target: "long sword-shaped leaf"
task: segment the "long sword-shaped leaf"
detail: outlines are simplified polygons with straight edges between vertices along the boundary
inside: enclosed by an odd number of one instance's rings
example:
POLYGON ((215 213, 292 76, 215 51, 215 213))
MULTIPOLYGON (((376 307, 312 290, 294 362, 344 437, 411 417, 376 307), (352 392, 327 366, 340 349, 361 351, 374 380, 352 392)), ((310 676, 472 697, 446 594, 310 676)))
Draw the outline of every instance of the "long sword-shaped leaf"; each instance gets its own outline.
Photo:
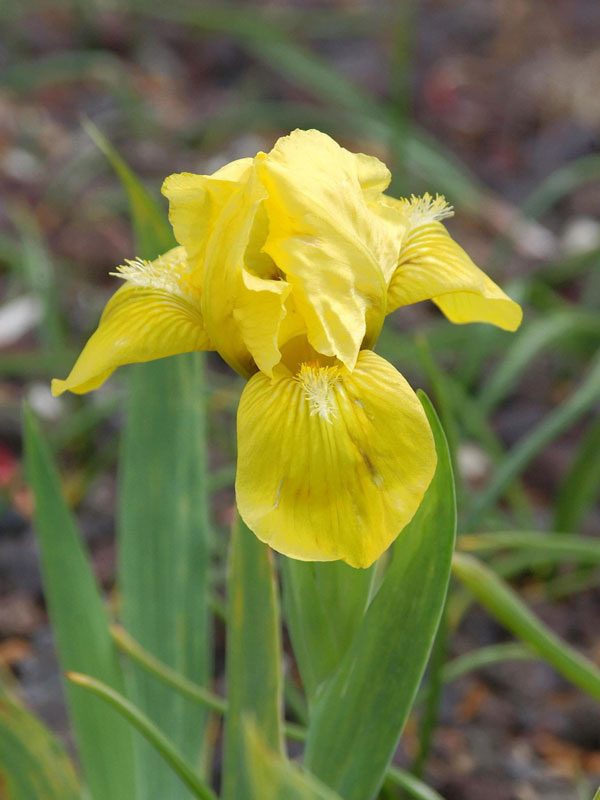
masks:
MULTIPOLYGON (((208 578, 206 443, 203 362, 201 354, 187 354, 135 367, 131 380, 123 442, 120 475, 119 548, 119 574, 125 625, 144 647, 190 679, 206 684, 209 666, 207 582, 208 578)), ((155 681, 136 666, 131 670, 131 694, 137 705, 181 748, 185 757, 195 762, 199 759, 206 717, 205 711, 155 681)), ((174 244, 165 216, 120 156, 89 121, 85 127, 110 162, 128 194, 138 255, 151 259, 174 244)), ((190 797, 188 792, 145 741, 138 740, 138 769, 141 800, 177 800, 190 797)))
POLYGON ((280 626, 276 579, 273 568, 271 551, 237 518, 232 533, 228 581, 227 676, 228 707, 226 712, 223 793, 224 800, 249 800, 252 795, 245 753, 244 719, 251 719, 267 747, 277 753, 282 753, 282 679, 280 626))
MULTIPOLYGON (((35 496, 35 525, 38 538, 46 598, 56 637, 59 660, 63 669, 85 671, 121 692, 123 687, 116 651, 108 630, 108 621, 100 594, 81 542, 61 495, 60 483, 47 446, 43 441, 32 413, 25 408, 24 419, 24 440, 27 475, 35 496)), ((130 729, 112 710, 77 687, 67 686, 67 700, 86 780, 94 800, 131 800, 135 797, 133 749, 130 729)))
POLYGON ((268 747, 255 724, 246 718, 243 724, 246 769, 248 774, 248 785, 244 800, 342 800, 338 795, 319 781, 315 777, 291 763, 278 752, 268 747))
MULTIPOLYGON (((186 677, 204 685, 208 682, 209 662, 207 584, 208 577, 205 442, 202 363, 197 353, 137 366, 132 377, 122 449, 119 541, 120 579, 125 625, 146 649, 186 677)), ((206 713, 159 683, 136 666, 132 671, 131 697, 175 743, 189 760, 196 763, 200 756, 206 713)), ((145 800, 188 797, 188 793, 150 749, 141 742, 139 757, 141 797, 145 800)))
POLYGON ((169 226, 166 221, 166 215, 156 201, 150 195, 117 151, 94 124, 89 119, 83 118, 82 124, 87 133, 107 159, 120 181, 127 194, 130 208, 135 241, 138 251, 136 255, 145 258, 154 258, 174 245, 174 238, 169 226))
POLYGON ((283 589, 286 621, 303 684, 310 703, 314 700, 319 685, 329 676, 340 661, 350 644, 365 612, 374 569, 356 570, 341 562, 323 563, 302 562, 283 558, 283 589))
POLYGON ((437 629, 445 601, 455 536, 456 514, 453 477, 445 437, 429 401, 422 395, 422 401, 434 433, 438 458, 436 473, 417 513, 395 544, 393 558, 381 588, 370 605, 352 645, 334 674, 322 690, 313 709, 309 726, 306 754, 306 766, 347 800, 366 800, 375 796, 391 759, 417 691, 437 629))
POLYGON ((454 573, 490 613, 516 636, 526 642, 568 680, 572 682, 600 701, 600 669, 554 633, 531 612, 515 592, 490 569, 472 556, 455 553, 452 566, 454 573))
POLYGON ((72 763, 62 746, 49 730, 18 702, 0 682, 0 794, 5 789, 7 798, 11 800, 80 800, 81 792, 72 763))

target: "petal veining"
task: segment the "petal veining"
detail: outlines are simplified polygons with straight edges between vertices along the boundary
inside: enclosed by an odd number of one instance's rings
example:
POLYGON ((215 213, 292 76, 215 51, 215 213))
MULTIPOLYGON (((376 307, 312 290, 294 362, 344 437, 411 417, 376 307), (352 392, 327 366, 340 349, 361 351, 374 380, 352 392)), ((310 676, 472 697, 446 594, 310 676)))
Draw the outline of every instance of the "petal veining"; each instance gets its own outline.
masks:
POLYGON ((519 305, 508 297, 486 274, 475 265, 466 253, 451 237, 438 219, 426 216, 424 221, 409 230, 401 250, 398 265, 392 277, 388 292, 388 311, 427 299, 432 299, 453 323, 487 322, 510 331, 516 330, 521 322, 522 311, 519 305))
POLYGON ((273 277, 268 277, 270 262, 259 256, 260 232, 266 225, 260 209, 267 193, 253 174, 246 184, 239 186, 231 196, 215 223, 213 233, 206 249, 203 300, 203 315, 207 331, 215 347, 224 359, 244 377, 249 377, 259 368, 269 374, 281 357, 278 344, 280 326, 286 314, 285 301, 291 289, 290 285, 276 275, 273 264, 273 277))
MULTIPOLYGON (((124 364, 148 361, 184 352, 213 349, 203 326, 199 300, 185 283, 179 283, 176 276, 185 274, 185 264, 177 259, 186 257, 183 248, 176 248, 153 262, 130 262, 130 269, 138 272, 139 281, 128 281, 111 297, 104 310, 98 328, 89 339, 66 380, 53 379, 52 391, 56 396, 68 390, 78 394, 84 393, 100 386, 116 368, 124 364), (169 264, 175 265, 170 278, 175 282, 169 291, 160 284, 168 280, 161 272, 169 264)), ((121 271, 123 278, 128 273, 121 271)))
POLYGON ((259 372, 251 378, 243 392, 238 413, 238 459, 236 494, 240 515, 259 538, 286 555, 305 560, 344 560, 353 566, 367 567, 384 551, 413 516, 435 471, 436 457, 431 430, 416 395, 394 366, 370 351, 361 351, 353 372, 342 366, 303 365, 298 375, 272 379, 259 372))
POLYGON ((172 174, 163 181, 162 191, 169 201, 169 218, 177 241, 186 248, 189 261, 194 273, 196 284, 202 285, 206 247, 216 221, 230 198, 247 179, 252 170, 252 159, 244 158, 230 163, 211 175, 198 175, 190 173, 172 174))
POLYGON ((400 224, 396 227, 389 225, 386 215, 395 211, 380 212, 376 199, 389 182, 389 171, 378 159, 350 153, 325 134, 314 131, 296 131, 280 139, 268 154, 259 154, 255 160, 257 173, 268 194, 265 204, 270 223, 269 232, 264 248, 292 285, 295 303, 306 323, 309 341, 318 352, 338 358, 350 368, 354 366, 360 348, 365 340, 372 344, 377 335, 385 315, 387 263, 396 264, 403 231, 402 214, 397 214, 400 224))

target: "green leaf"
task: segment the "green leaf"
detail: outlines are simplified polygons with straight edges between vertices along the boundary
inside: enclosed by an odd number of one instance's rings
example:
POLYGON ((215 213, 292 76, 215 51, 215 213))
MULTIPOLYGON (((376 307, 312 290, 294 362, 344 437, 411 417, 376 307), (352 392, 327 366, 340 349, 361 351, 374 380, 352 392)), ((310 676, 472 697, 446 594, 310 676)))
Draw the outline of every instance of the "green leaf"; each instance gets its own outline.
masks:
POLYGON ((268 747, 255 724, 247 718, 243 720, 244 754, 248 780, 247 793, 243 795, 244 800, 342 800, 337 794, 319 782, 315 777, 290 762, 278 752, 268 747))
POLYGON ((539 217, 546 213, 555 204, 579 187, 600 180, 600 155, 592 154, 573 160, 557 169, 536 186, 525 202, 524 209, 529 216, 539 217))
POLYGON ((444 683, 448 683, 458 679, 472 671, 484 667, 492 666, 498 663, 508 661, 528 661, 540 659, 539 657, 529 646, 519 642, 502 642, 502 643, 481 647, 457 657, 445 665, 442 671, 442 678, 444 683))
MULTIPOLYGON (((69 512, 62 498, 59 477, 52 462, 48 446, 43 441, 32 413, 26 408, 24 412, 24 444, 27 475, 35 497, 35 527, 38 538, 46 598, 56 638, 59 660, 63 670, 85 671, 122 692, 123 684, 116 651, 109 633, 107 615, 87 557, 69 512)), ((96 800, 132 800, 135 796, 134 769, 131 731, 115 712, 77 687, 67 686, 67 700, 85 776, 92 796, 96 800)))
POLYGON ((394 752, 423 674, 441 616, 446 595, 455 536, 456 514, 453 479, 446 441, 434 411, 426 397, 420 396, 434 433, 438 458, 436 473, 414 518, 396 541, 392 560, 382 585, 369 607, 353 642, 337 669, 321 691, 313 708, 309 725, 305 762, 308 769, 348 800, 366 800, 375 796, 394 752))
POLYGON ((286 621, 304 688, 311 703, 314 699, 319 686, 332 672, 346 652, 365 613, 374 570, 357 570, 341 562, 320 563, 300 561, 283 557, 283 592, 286 621))
POLYGON ((249 780, 244 760, 245 746, 243 719, 251 719, 269 749, 279 754, 283 750, 282 727, 282 684, 280 624, 276 580, 270 551, 238 518, 233 527, 230 551, 228 583, 227 652, 227 688, 228 704, 225 723, 223 794, 224 800, 248 800, 249 780))
MULTIPOLYGON (((125 626, 146 649, 189 679, 206 685, 210 666, 208 595, 208 494, 203 356, 195 352, 133 367, 122 447, 120 478, 119 529, 119 577, 125 626)), ((157 682, 138 667, 132 668, 129 680, 132 698, 194 763, 200 759, 207 713, 157 682)), ((84 121, 84 126, 114 168, 128 194, 138 254, 152 259, 175 243, 164 214, 119 155, 90 121, 84 121)), ((136 739, 140 797, 144 800, 180 800, 190 795, 145 742, 136 739)))
POLYGON ((568 399, 547 415, 537 427, 519 441, 498 465, 495 472, 487 486, 477 495, 466 518, 464 526, 465 530, 471 530, 476 526, 487 511, 501 496, 504 490, 525 467, 553 440, 589 411, 600 396, 600 352, 593 359, 589 370, 584 380, 568 399))
POLYGON ((580 446, 559 490, 556 502, 554 526, 555 530, 569 530, 576 531, 580 526, 586 515, 592 508, 600 492, 600 420, 596 420, 588 429, 582 437, 580 446))
POLYGON ((88 119, 84 117, 82 121, 82 125, 90 137, 105 156, 117 175, 123 187, 126 191, 129 201, 138 257, 152 259, 171 248, 175 245, 174 237, 166 218, 166 214, 150 195, 116 150, 95 125, 88 119))
POLYGON ((458 538, 458 549, 473 552, 491 552, 507 548, 513 548, 519 550, 524 550, 547 557, 550 562, 563 560, 581 563, 600 564, 600 540, 595 538, 578 536, 569 534, 530 532, 495 532, 482 534, 465 534, 458 538))
POLYGON ((588 659, 582 655, 554 633, 530 611, 515 592, 490 569, 473 557, 460 553, 455 553, 452 565, 455 575, 493 616, 516 636, 525 641, 562 675, 596 699, 600 701, 600 670, 588 659))
MULTIPOLYGON (((131 380, 127 419, 123 436, 119 522, 120 584, 123 596, 123 617, 127 627, 145 648, 185 676, 201 684, 207 683, 210 662, 208 600, 208 527, 203 356, 188 354, 137 366, 131 380)), ((205 711, 157 683, 142 670, 134 668, 130 681, 132 696, 191 759, 199 760, 206 720, 205 711)), ((174 245, 173 235, 162 211, 111 145, 88 120, 83 125, 114 168, 128 194, 138 254, 152 259, 174 245)), ((138 768, 141 797, 147 800, 190 796, 145 743, 138 740, 138 768)))
POLYGON ((0 685, 0 791, 4 790, 7 800, 81 800, 81 792, 73 766, 63 747, 50 731, 19 703, 1 682, 0 685))
POLYGON ((395 767, 389 767, 387 775, 389 784, 396 785, 404 789, 408 795, 416 800, 443 800, 442 796, 437 792, 410 773, 395 767))
POLYGON ((207 784, 203 782, 193 769, 182 757, 175 746, 154 723, 133 704, 123 696, 100 681, 94 679, 87 675, 75 672, 70 672, 65 675, 71 682, 98 697, 130 723, 142 734, 159 756, 172 771, 175 778, 189 789, 194 797, 204 800, 217 800, 217 797, 207 784))
POLYGON ((580 309, 560 310, 534 321, 523 328, 509 346, 505 355, 492 374, 485 382, 479 398, 479 402, 483 410, 488 413, 498 405, 513 387, 522 373, 539 353, 555 344, 559 344, 577 337, 594 335, 597 339, 600 334, 600 320, 597 315, 583 313, 580 309))
MULTIPOLYGON (((119 649, 130 657, 150 674, 182 694, 186 698, 204 706, 220 715, 224 715, 227 711, 227 701, 204 687, 198 685, 178 673, 150 654, 139 645, 121 626, 113 625, 111 629, 111 633, 119 649)), ((291 723, 285 723, 283 729, 287 738, 301 742, 305 741, 306 733, 304 727, 291 723)))
MULTIPOLYGON (((123 623, 144 648, 189 679, 206 686, 210 667, 208 596, 208 543, 205 411, 203 389, 203 361, 200 354, 188 354, 136 366, 131 379, 120 466, 119 535, 120 577, 123 623)), ((156 681, 135 665, 131 671, 130 696, 195 764, 200 757, 206 720, 206 711, 156 681)), ((141 741, 138 756, 142 799, 173 800, 189 796, 160 760, 141 741)))

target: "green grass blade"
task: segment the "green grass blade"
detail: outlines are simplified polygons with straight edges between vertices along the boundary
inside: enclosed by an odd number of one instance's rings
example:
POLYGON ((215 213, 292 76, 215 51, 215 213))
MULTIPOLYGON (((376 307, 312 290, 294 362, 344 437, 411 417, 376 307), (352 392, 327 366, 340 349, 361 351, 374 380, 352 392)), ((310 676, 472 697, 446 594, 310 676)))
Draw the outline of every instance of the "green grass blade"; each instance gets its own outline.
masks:
MULTIPOLYGON (((206 685, 210 664, 208 596, 208 496, 203 355, 196 352, 136 366, 132 373, 120 468, 119 549, 119 577, 125 626, 146 649, 189 679, 206 685)), ((185 757, 195 762, 200 758, 207 713, 196 704, 191 704, 136 666, 130 672, 131 697, 181 749, 185 757)), ((111 145, 88 120, 83 125, 114 168, 129 198, 138 256, 152 259, 175 243, 164 214, 111 145)), ((144 800, 180 800, 190 795, 146 742, 136 739, 140 797, 144 800)))
MULTIPOLYGON (((85 671, 120 691, 124 687, 115 649, 109 633, 107 615, 89 563, 71 517, 61 496, 60 483, 47 446, 43 441, 32 413, 24 409, 24 444, 27 475, 35 497, 35 525, 38 538, 46 598, 55 634, 60 665, 65 670, 85 671)), ((115 712, 77 687, 67 686, 67 700, 87 784, 94 800, 131 800, 135 797, 134 766, 131 731, 115 712)))
POLYGON ((600 180, 600 155, 593 154, 576 159, 552 172, 546 179, 537 185, 535 189, 529 196, 524 205, 524 210, 529 216, 540 217, 549 210, 558 202, 580 186, 600 180))
POLYGON ((586 515, 592 508, 600 492, 600 419, 591 425, 583 436, 579 449, 561 485, 556 502, 554 524, 555 530, 578 530, 586 515))
POLYGON ((539 656, 529 646, 519 642, 505 642, 497 644, 481 647, 457 657, 445 665, 442 671, 443 683, 450 683, 477 669, 490 666, 507 661, 525 661, 538 660, 539 656))
POLYGON ((300 674, 310 703, 314 700, 319 686, 333 671, 347 650, 365 613, 374 570, 356 570, 341 562, 322 563, 304 562, 283 557, 283 591, 286 620, 300 674))
POLYGON ((111 634, 119 650, 131 658, 144 669, 160 681, 180 692, 188 699, 203 705, 207 708, 221 715, 225 713, 227 705, 226 700, 190 680, 165 664, 147 651, 119 625, 112 625, 111 634))
POLYGON ((493 616, 516 636, 526 642, 560 673, 567 679, 596 699, 600 701, 600 670, 588 659, 579 653, 566 642, 556 635, 530 611, 516 593, 489 568, 473 557, 460 553, 455 553, 452 566, 455 575, 493 616))
MULTIPOLYGON (((114 625, 110 628, 112 636, 120 650, 130 657, 150 674, 182 694, 188 699, 201 704, 220 715, 224 715, 227 711, 227 701, 204 687, 198 685, 178 673, 150 654, 139 645, 121 626, 114 625)), ((306 731, 302 726, 291 723, 285 723, 283 729, 286 737, 292 740, 303 742, 306 737, 306 731)))
POLYGON ((282 674, 280 624, 276 579, 270 550, 238 518, 233 527, 230 551, 228 580, 227 677, 228 706, 225 725, 223 800, 248 800, 250 787, 245 758, 244 718, 252 720, 267 747, 277 753, 282 753, 282 696, 283 678, 282 674))
POLYGON ((351 647, 333 675, 324 687, 313 707, 309 727, 305 761, 308 769, 348 800, 365 800, 375 796, 384 776, 416 694, 434 639, 445 601, 455 536, 456 514, 453 479, 446 440, 428 399, 421 397, 435 436, 438 464, 434 478, 417 513, 395 544, 393 558, 382 585, 369 607, 351 647))
POLYGON ((468 531, 474 528, 493 504, 499 499, 506 488, 515 478, 545 446, 571 426, 589 410, 600 396, 600 352, 592 360, 589 371, 582 383, 565 402, 557 407, 543 419, 541 423, 519 442, 513 448, 499 464, 488 485, 477 495, 465 520, 464 528, 468 531))
POLYGON ((408 772, 395 767, 389 767, 387 775, 387 783, 401 788, 405 791, 407 795, 415 800, 444 800, 442 796, 436 791, 408 772))
POLYGON ((489 413, 504 399, 527 367, 539 353, 555 344, 564 342, 582 334, 600 336, 600 320, 597 315, 587 314, 579 310, 568 310, 554 312, 534 321, 524 328, 509 347, 507 353, 491 376, 485 383, 480 394, 479 401, 484 411, 489 413))
POLYGON ((459 537, 457 543, 458 549, 470 552, 492 552, 503 549, 525 550, 534 554, 546 555, 552 560, 559 561, 561 560, 592 564, 600 564, 600 540, 596 538, 575 536, 571 534, 528 532, 494 532, 481 534, 466 534, 459 537))
POLYGON ((191 792, 193 796, 205 800, 217 800, 217 797, 207 784, 203 782, 193 769, 182 757, 175 746, 154 723, 133 704, 123 696, 100 681, 94 679, 87 675, 75 672, 69 672, 65 675, 71 682, 102 699, 107 705, 114 709, 140 732, 170 768, 179 781, 183 783, 191 792))
POLYGON ((243 724, 244 744, 245 749, 244 757, 248 778, 247 793, 243 795, 244 800, 342 800, 337 794, 319 782, 314 776, 290 762, 279 753, 268 747, 252 720, 245 719, 243 724))
POLYGON ((4 789, 7 798, 13 800, 81 800, 81 790, 72 764, 63 747, 50 731, 19 703, 0 682, 0 792, 4 789))

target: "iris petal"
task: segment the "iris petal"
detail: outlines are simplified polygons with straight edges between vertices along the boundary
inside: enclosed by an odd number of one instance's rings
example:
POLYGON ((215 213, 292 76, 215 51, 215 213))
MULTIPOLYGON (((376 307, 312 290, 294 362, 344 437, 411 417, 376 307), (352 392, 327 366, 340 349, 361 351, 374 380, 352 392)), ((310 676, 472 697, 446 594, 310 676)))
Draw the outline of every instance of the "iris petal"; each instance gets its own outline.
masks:
POLYGON ((236 492, 239 514, 260 539, 286 555, 304 560, 343 560, 355 567, 367 567, 384 551, 413 516, 435 471, 436 457, 432 435, 422 407, 408 383, 392 365, 370 351, 360 351, 354 372, 342 367, 304 365, 298 377, 280 377, 272 381, 260 372, 252 377, 243 392, 238 413, 238 460, 236 492))
POLYGON ((309 341, 318 352, 338 358, 351 369, 364 342, 373 343, 380 329, 385 314, 386 294, 386 264, 396 265, 404 226, 398 213, 399 225, 391 226, 385 216, 395 211, 378 209, 376 199, 391 179, 387 168, 375 158, 354 155, 319 131, 296 131, 289 136, 281 138, 270 153, 257 156, 255 162, 257 173, 268 194, 265 204, 270 223, 270 230, 264 248, 283 272, 292 286, 296 305, 306 324, 309 341))
POLYGON ((431 298, 453 323, 487 322, 507 330, 514 331, 519 327, 522 317, 522 311, 519 305, 508 297, 486 274, 475 265, 466 253, 450 236, 440 221, 430 221, 409 231, 401 250, 399 263, 392 277, 388 292, 388 311, 431 298))
POLYGON ((252 168, 252 159, 246 158, 232 162, 209 176, 189 173, 172 174, 163 181, 162 192, 169 200, 169 216, 177 241, 186 248, 189 261, 195 272, 197 283, 201 286, 204 268, 204 259, 208 240, 219 215, 233 193, 247 180, 252 168))
MULTIPOLYGON (((129 363, 144 362, 188 351, 213 349, 204 328, 198 300, 194 301, 193 295, 187 295, 187 287, 181 285, 181 291, 171 291, 159 286, 144 286, 128 281, 111 298, 105 308, 98 327, 87 343, 66 380, 53 379, 52 384, 53 395, 59 395, 68 390, 78 395, 99 387, 117 367, 129 363)), ((183 248, 176 248, 163 258, 166 264, 174 257, 183 253, 183 248)), ((160 285, 159 275, 154 281, 160 285)))

